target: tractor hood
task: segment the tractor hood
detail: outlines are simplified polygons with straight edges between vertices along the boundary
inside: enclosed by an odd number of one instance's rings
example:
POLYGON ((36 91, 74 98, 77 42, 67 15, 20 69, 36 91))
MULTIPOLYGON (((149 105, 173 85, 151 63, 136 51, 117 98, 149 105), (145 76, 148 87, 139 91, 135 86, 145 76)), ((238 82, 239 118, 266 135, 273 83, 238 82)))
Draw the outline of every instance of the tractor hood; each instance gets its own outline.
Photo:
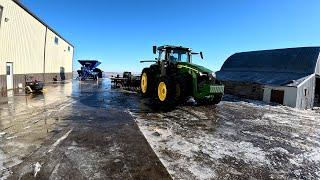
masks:
POLYGON ((196 71, 202 73, 212 74, 213 71, 210 70, 202 66, 190 63, 183 62, 179 62, 178 64, 178 68, 180 66, 181 68, 192 69, 190 70, 196 71))

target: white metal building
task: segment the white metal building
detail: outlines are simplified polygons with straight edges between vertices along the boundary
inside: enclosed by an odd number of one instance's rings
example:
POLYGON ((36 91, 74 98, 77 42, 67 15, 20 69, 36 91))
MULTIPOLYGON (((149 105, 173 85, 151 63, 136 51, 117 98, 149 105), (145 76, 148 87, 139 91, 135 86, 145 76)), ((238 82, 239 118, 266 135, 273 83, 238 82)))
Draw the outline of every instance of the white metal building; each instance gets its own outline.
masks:
POLYGON ((252 99, 262 100, 269 103, 272 102, 302 109, 307 109, 320 105, 320 60, 319 56, 320 52, 320 47, 304 47, 302 48, 296 48, 269 50, 249 52, 237 53, 228 58, 223 65, 221 69, 217 74, 217 78, 225 83, 226 87, 226 93, 232 94, 252 99))
POLYGON ((1 90, 12 89, 16 88, 21 85, 24 86, 25 79, 32 77, 37 80, 46 81, 51 81, 56 75, 58 80, 59 79, 63 80, 72 78, 73 45, 66 40, 49 26, 41 20, 19 2, 11 0, 0 0, 0 86, 1 90))

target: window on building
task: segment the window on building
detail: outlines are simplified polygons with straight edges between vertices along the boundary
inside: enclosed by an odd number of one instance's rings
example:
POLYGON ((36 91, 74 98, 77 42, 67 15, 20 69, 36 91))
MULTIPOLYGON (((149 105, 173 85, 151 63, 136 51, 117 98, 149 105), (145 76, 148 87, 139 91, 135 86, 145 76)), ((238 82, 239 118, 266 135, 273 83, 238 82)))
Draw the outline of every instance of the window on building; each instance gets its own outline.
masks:
POLYGON ((69 45, 68 48, 69 53, 71 49, 69 45))
POLYGON ((0 26, 1 28, 2 15, 3 11, 3 7, 1 5, 0 8, 0 26))
POLYGON ((58 44, 59 42, 58 36, 57 38, 56 36, 54 40, 55 44, 58 44))
POLYGON ((7 65, 6 68, 6 75, 11 75, 11 70, 10 66, 7 65))
POLYGON ((308 94, 308 90, 306 89, 304 89, 304 96, 307 96, 308 94))

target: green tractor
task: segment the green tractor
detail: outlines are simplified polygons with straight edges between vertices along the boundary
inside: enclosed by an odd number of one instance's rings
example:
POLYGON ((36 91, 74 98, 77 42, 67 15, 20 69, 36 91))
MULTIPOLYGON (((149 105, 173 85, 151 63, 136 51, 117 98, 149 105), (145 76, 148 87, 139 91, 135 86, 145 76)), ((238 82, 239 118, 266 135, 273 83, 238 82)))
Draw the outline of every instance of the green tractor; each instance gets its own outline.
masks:
POLYGON ((179 46, 172 46, 166 45, 158 47, 153 46, 153 53, 159 56, 153 61, 140 61, 143 62, 155 62, 150 67, 144 68, 141 74, 141 90, 142 96, 154 99, 161 105, 170 105, 182 102, 192 97, 198 104, 218 104, 221 100, 224 93, 224 86, 215 78, 215 74, 210 70, 201 66, 192 63, 192 55, 200 55, 203 60, 203 52, 197 53, 193 52, 192 49, 179 46))

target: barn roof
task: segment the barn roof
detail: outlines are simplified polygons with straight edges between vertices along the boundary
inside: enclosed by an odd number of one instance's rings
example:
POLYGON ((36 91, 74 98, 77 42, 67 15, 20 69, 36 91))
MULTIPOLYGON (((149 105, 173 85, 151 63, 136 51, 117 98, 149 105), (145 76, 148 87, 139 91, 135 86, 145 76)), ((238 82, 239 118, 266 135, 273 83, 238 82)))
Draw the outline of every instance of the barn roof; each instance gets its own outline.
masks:
POLYGON ((216 73, 219 80, 249 82, 261 84, 294 86, 298 85, 311 74, 320 74, 320 61, 319 59, 320 47, 304 47, 300 48, 294 48, 270 50, 237 53, 229 57, 225 62, 220 71, 216 73))

